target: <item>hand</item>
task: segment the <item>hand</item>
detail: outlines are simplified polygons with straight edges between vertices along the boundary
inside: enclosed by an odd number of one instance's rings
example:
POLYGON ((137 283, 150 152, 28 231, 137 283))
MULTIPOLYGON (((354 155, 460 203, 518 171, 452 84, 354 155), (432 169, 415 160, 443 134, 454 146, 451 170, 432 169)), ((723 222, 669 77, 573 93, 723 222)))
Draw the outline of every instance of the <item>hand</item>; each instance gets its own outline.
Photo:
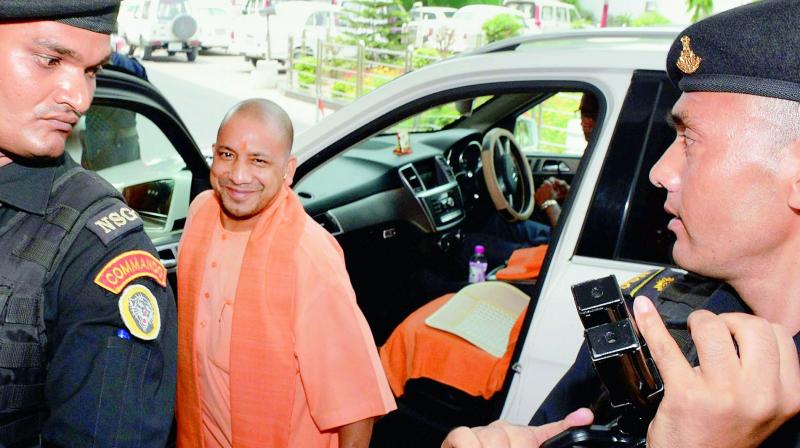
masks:
POLYGON ((551 181, 555 194, 555 198, 560 204, 564 201, 570 189, 570 185, 564 180, 553 177, 549 179, 551 181))
POLYGON ((581 408, 568 415, 564 420, 537 427, 514 425, 498 420, 485 427, 478 427, 474 428, 460 427, 450 432, 443 443, 441 448, 535 448, 540 446, 543 442, 572 427, 590 425, 593 420, 593 414, 589 409, 581 408))
POLYGON ((541 206, 541 204, 548 200, 553 199, 557 200, 557 196, 552 180, 552 178, 546 180, 536 189, 534 197, 536 202, 537 206, 541 206))
POLYGON ((645 297, 637 297, 634 306, 636 321, 663 379, 665 392, 654 419, 648 429, 647 446, 653 448, 692 447, 755 447, 800 410, 800 368, 797 351, 790 333, 781 326, 755 316, 737 313, 717 315, 703 310, 692 313, 689 318, 689 325, 699 358, 699 367, 692 368, 666 329, 651 301, 645 297))

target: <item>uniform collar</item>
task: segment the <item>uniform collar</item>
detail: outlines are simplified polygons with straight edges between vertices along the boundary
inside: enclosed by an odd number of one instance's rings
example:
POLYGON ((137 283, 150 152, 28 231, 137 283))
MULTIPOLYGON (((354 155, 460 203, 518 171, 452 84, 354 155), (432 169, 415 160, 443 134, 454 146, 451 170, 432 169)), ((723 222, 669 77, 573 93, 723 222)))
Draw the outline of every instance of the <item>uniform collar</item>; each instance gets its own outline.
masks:
MULTIPOLYGON (((702 308, 706 309, 716 314, 736 312, 751 313, 749 308, 730 285, 724 284, 712 294, 702 308)), ((798 352, 800 352, 800 332, 793 337, 798 352)))
POLYGON ((14 162, 0 168, 0 203, 3 207, 8 206, 33 214, 44 215, 57 170, 64 163, 61 157, 57 162, 49 165, 39 166, 24 165, 14 162))

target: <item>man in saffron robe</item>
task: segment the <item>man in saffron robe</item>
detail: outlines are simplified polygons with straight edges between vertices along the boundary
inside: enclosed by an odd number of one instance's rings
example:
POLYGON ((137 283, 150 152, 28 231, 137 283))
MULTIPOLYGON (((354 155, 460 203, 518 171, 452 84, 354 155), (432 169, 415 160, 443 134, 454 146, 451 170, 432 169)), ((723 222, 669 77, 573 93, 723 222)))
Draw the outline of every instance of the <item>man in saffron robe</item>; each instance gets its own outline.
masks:
POLYGON ((177 409, 179 447, 367 447, 375 418, 396 408, 380 363, 368 325, 358 307, 345 267, 343 254, 335 239, 307 215, 291 187, 297 160, 290 155, 293 133, 290 119, 280 107, 267 100, 253 99, 237 104, 225 117, 218 132, 211 172, 212 191, 201 193, 191 205, 179 257, 179 369, 177 409))

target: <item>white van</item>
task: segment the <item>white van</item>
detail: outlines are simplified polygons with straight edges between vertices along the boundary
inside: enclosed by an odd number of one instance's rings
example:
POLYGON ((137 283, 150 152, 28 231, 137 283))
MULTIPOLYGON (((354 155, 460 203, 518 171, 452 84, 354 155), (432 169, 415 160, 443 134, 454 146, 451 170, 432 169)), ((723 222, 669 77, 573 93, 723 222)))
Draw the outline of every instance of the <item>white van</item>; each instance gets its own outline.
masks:
POLYGON ((294 43, 291 51, 302 51, 306 53, 313 53, 316 46, 316 41, 336 32, 335 26, 339 7, 326 2, 316 1, 279 1, 265 7, 261 1, 248 1, 241 15, 234 19, 234 39, 230 51, 242 55, 254 64, 259 60, 275 60, 285 63, 290 53, 288 46, 290 36, 294 43))
POLYGON ((520 11, 524 14, 529 28, 534 31, 542 31, 570 29, 574 21, 580 20, 580 16, 576 8, 572 5, 554 0, 504 0, 504 6, 520 11))

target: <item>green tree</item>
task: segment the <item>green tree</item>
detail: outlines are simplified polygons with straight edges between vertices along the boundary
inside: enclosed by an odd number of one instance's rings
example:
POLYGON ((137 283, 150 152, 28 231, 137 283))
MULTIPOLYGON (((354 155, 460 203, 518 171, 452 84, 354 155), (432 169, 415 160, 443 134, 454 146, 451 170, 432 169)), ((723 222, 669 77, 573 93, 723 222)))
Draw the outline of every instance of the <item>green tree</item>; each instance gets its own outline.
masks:
POLYGON ((687 12, 692 13, 692 21, 695 22, 699 20, 712 14, 713 10, 713 0, 686 0, 687 12))
POLYGON ((489 43, 513 37, 519 35, 523 27, 524 26, 519 17, 508 14, 500 14, 485 22, 482 26, 482 29, 487 38, 487 43, 489 43))
POLYGON ((355 44, 362 40, 367 47, 376 48, 397 49, 401 47, 402 30, 403 24, 409 19, 406 12, 399 0, 347 0, 343 7, 343 13, 340 15, 344 30, 343 34, 345 43, 355 44))

